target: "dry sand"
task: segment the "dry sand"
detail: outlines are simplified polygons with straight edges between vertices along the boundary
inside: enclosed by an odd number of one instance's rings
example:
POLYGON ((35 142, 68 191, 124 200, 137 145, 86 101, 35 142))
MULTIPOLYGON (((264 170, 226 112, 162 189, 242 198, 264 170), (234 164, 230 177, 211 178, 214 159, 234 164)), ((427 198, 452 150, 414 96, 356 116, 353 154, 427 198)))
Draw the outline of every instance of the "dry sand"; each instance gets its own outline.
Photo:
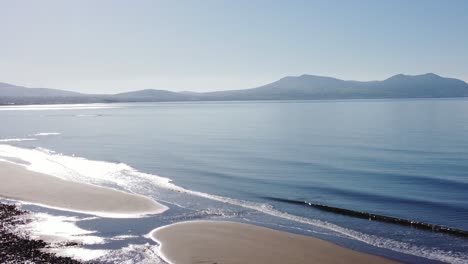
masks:
POLYGON ((49 207, 71 211, 80 212, 106 217, 136 217, 148 214, 155 214, 164 212, 168 208, 146 197, 88 184, 72 182, 64 180, 48 175, 30 171, 19 165, 12 164, 7 162, 0 162, 0 197, 8 198, 33 203, 44 205, 49 207))
POLYGON ((392 264, 399 263, 381 257, 355 251, 315 238, 299 235, 241 223, 206 221, 195 221, 174 224, 154 230, 151 234, 152 238, 161 244, 161 254, 168 261, 174 264, 187 263, 220 264, 237 263, 274 264, 297 263, 317 263, 324 264, 353 263, 392 264))

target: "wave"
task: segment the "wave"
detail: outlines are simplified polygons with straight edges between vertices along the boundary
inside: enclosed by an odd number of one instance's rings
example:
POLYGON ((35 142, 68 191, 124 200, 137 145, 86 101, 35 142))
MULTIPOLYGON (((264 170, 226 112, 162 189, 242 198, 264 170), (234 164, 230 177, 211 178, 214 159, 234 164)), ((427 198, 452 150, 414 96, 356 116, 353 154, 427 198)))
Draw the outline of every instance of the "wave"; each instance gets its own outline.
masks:
POLYGON ((313 219, 290 214, 274 209, 271 205, 219 196, 183 188, 172 183, 170 179, 151 174, 140 172, 126 164, 92 160, 64 155, 43 148, 29 149, 20 148, 12 146, 0 144, 0 156, 6 157, 13 160, 17 159, 25 161, 21 165, 30 170, 51 175, 67 180, 89 183, 119 189, 123 189, 130 192, 148 196, 155 193, 155 188, 161 188, 233 205, 252 210, 283 219, 332 231, 347 237, 379 248, 383 248, 402 253, 445 262, 460 264, 468 262, 468 254, 464 253, 441 250, 394 240, 360 232, 317 219, 313 219))
POLYGON ((54 132, 43 132, 39 133, 33 134, 33 136, 48 136, 55 135, 59 135, 62 133, 54 132))
POLYGON ((29 141, 33 141, 37 139, 34 138, 13 138, 9 139, 0 139, 0 142, 14 142, 29 141))
POLYGON ((468 231, 450 227, 434 224, 411 220, 404 219, 395 217, 382 215, 359 211, 336 207, 306 201, 281 198, 273 197, 263 197, 265 198, 274 201, 312 207, 323 211, 335 213, 353 217, 357 218, 366 219, 383 222, 407 226, 419 229, 433 231, 431 232, 445 233, 457 236, 464 237, 468 237, 468 231))
MULTIPOLYGON (((366 202, 377 202, 382 205, 393 205, 397 204, 407 207, 411 205, 417 206, 419 208, 430 208, 434 209, 441 210, 449 208, 454 211, 467 210, 468 208, 463 206, 458 206, 452 203, 445 203, 439 200, 425 199, 421 199, 398 196, 385 194, 381 194, 373 192, 366 192, 349 189, 325 186, 309 185, 298 186, 293 184, 294 188, 303 189, 312 192, 316 192, 325 193, 344 199, 351 199, 358 200, 366 202)), ((444 186, 453 183, 450 181, 446 181, 444 186)), ((262 197, 267 199, 270 197, 262 197)))
POLYGON ((99 114, 78 114, 73 116, 80 117, 94 117, 103 116, 99 114))

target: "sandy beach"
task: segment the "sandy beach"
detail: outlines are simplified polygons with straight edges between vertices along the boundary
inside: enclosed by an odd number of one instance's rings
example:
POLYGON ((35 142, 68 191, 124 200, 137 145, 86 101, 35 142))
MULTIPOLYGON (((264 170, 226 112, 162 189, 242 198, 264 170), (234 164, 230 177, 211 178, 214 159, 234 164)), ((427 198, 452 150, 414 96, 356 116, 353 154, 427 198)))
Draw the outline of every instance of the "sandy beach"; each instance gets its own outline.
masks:
POLYGON ((6 162, 0 162, 0 197, 8 198, 33 203, 40 204, 48 207, 91 214, 104 217, 136 217, 144 215, 162 213, 168 208, 146 197, 92 185, 67 181, 48 175, 30 171, 21 166, 6 162))
POLYGON ((195 221, 174 224, 153 230, 150 236, 161 245, 161 253, 166 260, 173 264, 186 263, 215 263, 220 264, 243 263, 267 264, 304 263, 338 264, 351 263, 363 263, 384 264, 399 263, 381 257, 355 251, 335 245, 329 242, 314 238, 241 223, 209 221, 195 221))

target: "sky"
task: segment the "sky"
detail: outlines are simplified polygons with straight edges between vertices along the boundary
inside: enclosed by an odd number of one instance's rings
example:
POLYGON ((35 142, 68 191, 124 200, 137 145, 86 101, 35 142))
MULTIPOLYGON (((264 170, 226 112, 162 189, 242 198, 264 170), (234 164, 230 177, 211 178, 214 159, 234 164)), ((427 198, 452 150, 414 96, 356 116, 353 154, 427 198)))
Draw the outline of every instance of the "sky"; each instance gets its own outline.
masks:
POLYGON ((161 89, 175 91, 208 91, 251 88, 272 82, 283 77, 307 74, 328 76, 351 80, 382 80, 399 73, 420 74, 431 72, 444 76, 468 80, 468 1, 460 0, 411 0, 302 1, 248 0, 224 1, 199 0, 195 1, 117 0, 42 1, 0 0, 0 81, 30 87, 44 87, 70 90, 88 93, 113 93, 143 89, 161 89))

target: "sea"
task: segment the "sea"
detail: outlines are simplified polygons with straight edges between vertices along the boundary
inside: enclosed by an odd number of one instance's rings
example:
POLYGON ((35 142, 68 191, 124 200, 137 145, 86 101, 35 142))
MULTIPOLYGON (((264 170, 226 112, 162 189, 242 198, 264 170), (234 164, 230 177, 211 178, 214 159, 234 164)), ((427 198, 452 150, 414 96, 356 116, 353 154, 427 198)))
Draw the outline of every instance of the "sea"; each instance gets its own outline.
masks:
POLYGON ((165 263, 158 255, 158 245, 146 235, 155 228, 180 221, 213 220, 242 222, 324 239, 345 247, 409 263, 468 263, 468 238, 461 236, 376 220, 312 206, 310 204, 390 217, 468 231, 468 99, 385 99, 379 100, 267 101, 134 103, 65 105, 1 106, 0 111, 0 159, 22 164, 29 169, 73 181, 89 183, 147 196, 169 207, 163 214, 133 219, 94 217, 25 203, 23 207, 44 218, 42 229, 50 228, 50 221, 71 224, 83 234, 92 238, 80 248, 68 249, 70 255, 87 255, 89 260, 107 262, 146 263, 165 263))

